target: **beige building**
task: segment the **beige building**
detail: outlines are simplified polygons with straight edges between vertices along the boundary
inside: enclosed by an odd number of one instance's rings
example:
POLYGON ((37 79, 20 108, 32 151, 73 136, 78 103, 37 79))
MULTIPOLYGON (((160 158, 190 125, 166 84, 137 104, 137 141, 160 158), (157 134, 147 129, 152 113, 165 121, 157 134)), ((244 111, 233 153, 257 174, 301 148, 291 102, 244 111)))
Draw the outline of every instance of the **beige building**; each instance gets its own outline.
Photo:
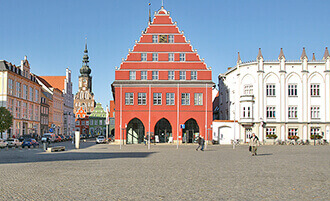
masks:
POLYGON ((0 106, 6 107, 13 115, 13 124, 11 128, 3 134, 3 138, 16 137, 23 135, 33 135, 35 136, 40 134, 40 99, 41 87, 38 83, 35 76, 30 73, 30 65, 28 61, 26 55, 21 62, 21 66, 16 66, 4 60, 0 60, 0 106))

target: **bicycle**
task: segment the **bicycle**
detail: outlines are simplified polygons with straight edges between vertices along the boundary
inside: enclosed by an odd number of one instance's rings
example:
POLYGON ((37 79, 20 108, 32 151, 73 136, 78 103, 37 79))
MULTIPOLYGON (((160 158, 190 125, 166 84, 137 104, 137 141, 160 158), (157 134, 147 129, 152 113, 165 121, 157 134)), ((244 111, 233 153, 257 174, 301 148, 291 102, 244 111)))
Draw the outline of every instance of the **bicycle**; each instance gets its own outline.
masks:
POLYGON ((231 140, 231 144, 235 146, 239 146, 240 144, 240 143, 239 139, 234 139, 236 140, 231 140))

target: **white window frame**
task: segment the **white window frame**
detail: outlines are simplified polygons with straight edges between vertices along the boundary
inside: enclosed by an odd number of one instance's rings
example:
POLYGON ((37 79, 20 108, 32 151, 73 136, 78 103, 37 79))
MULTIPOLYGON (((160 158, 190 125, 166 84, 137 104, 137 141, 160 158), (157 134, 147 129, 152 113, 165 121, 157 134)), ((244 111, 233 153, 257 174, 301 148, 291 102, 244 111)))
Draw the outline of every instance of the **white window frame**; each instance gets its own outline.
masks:
POLYGON ((191 80, 197 80, 197 71, 191 71, 191 80))
POLYGON ((311 84, 310 89, 311 93, 310 91, 312 97, 316 97, 320 96, 320 84, 311 84))
POLYGON ((248 84, 244 85, 244 95, 253 95, 253 85, 251 84, 248 84))
POLYGON ((320 128, 321 127, 311 127, 310 130, 310 135, 315 135, 313 136, 317 135, 321 135, 320 128))
POLYGON ((159 78, 159 72, 157 71, 152 71, 152 80, 158 80, 159 78))
POLYGON ((168 42, 170 43, 174 43, 174 35, 168 35, 168 42))
POLYGON ((152 53, 152 61, 158 61, 158 53, 152 53))
POLYGON ((173 62, 174 62, 174 53, 168 53, 168 61, 173 62))
POLYGON ((158 43, 158 35, 152 35, 152 43, 158 43))
POLYGON ((180 80, 186 80, 186 71, 181 71, 179 72, 180 74, 180 80))
POLYGON ((141 80, 147 80, 147 71, 141 71, 141 80))
POLYGON ((296 84, 288 84, 288 96, 290 97, 294 97, 298 96, 298 85, 296 84))
POLYGON ((311 106, 311 119, 319 119, 320 117, 320 106, 311 106))
POLYGON ((298 112, 297 108, 299 107, 295 106, 289 106, 288 109, 288 118, 291 119, 297 119, 298 117, 298 112))
POLYGON ((125 93, 125 105, 134 105, 134 93, 125 93))
POLYGON ((190 93, 181 93, 181 105, 190 105, 190 93))
POLYGON ((276 127, 267 127, 266 130, 266 136, 269 135, 276 135, 276 127))
POLYGON ((288 128, 288 136, 298 136, 298 128, 288 128))
POLYGON ((184 53, 180 53, 179 56, 179 61, 182 62, 186 60, 186 54, 184 53))
POLYGON ((136 80, 136 71, 129 71, 129 79, 132 80, 136 80))
POLYGON ((153 105, 162 105, 162 93, 153 93, 153 105))
POLYGON ((138 93, 138 105, 146 105, 147 97, 146 93, 138 93))
POLYGON ((199 105, 199 106, 203 105, 203 93, 195 93, 194 96, 194 103, 195 105, 199 105))
POLYGON ((174 80, 175 78, 175 71, 168 71, 168 80, 174 80))
POLYGON ((147 53, 141 53, 141 61, 147 61, 147 53))
POLYGON ((275 119, 276 117, 276 107, 274 106, 267 106, 266 109, 266 117, 269 119, 275 119))
POLYGON ((274 84, 267 84, 266 87, 266 96, 271 97, 275 97, 276 95, 276 85, 274 84))
POLYGON ((166 93, 166 105, 175 105, 175 93, 166 93))

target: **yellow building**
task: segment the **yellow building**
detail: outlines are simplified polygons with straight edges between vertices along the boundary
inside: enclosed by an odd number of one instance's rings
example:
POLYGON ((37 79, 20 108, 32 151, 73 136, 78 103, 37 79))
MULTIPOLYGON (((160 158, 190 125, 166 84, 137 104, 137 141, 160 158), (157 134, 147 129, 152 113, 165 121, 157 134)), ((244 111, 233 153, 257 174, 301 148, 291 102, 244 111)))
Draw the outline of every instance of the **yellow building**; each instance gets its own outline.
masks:
POLYGON ((4 60, 0 60, 0 106, 6 107, 13 115, 13 124, 11 128, 3 134, 3 138, 16 137, 23 135, 31 135, 37 137, 40 133, 40 99, 41 87, 38 83, 35 76, 30 73, 30 65, 28 61, 26 55, 21 62, 21 66, 16 66, 4 60))

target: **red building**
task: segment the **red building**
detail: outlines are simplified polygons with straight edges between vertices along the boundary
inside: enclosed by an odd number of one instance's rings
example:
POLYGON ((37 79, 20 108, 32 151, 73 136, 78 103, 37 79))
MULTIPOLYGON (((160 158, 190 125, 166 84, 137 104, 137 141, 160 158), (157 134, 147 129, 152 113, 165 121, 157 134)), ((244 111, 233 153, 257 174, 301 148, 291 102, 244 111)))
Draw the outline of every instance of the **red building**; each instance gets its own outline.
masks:
POLYGON ((148 135, 153 136, 161 142, 184 142, 191 143, 199 135, 204 136, 205 139, 211 140, 212 108, 212 71, 200 58, 197 52, 172 20, 168 12, 162 7, 155 15, 152 21, 136 43, 133 49, 129 51, 127 57, 116 70, 115 75, 115 80, 112 85, 112 89, 115 102, 115 140, 123 139, 126 144, 143 142, 144 136, 148 135))
POLYGON ((80 131, 80 134, 83 135, 88 136, 89 132, 89 117, 86 112, 84 108, 82 107, 80 107, 77 111, 75 115, 75 131, 80 131))

